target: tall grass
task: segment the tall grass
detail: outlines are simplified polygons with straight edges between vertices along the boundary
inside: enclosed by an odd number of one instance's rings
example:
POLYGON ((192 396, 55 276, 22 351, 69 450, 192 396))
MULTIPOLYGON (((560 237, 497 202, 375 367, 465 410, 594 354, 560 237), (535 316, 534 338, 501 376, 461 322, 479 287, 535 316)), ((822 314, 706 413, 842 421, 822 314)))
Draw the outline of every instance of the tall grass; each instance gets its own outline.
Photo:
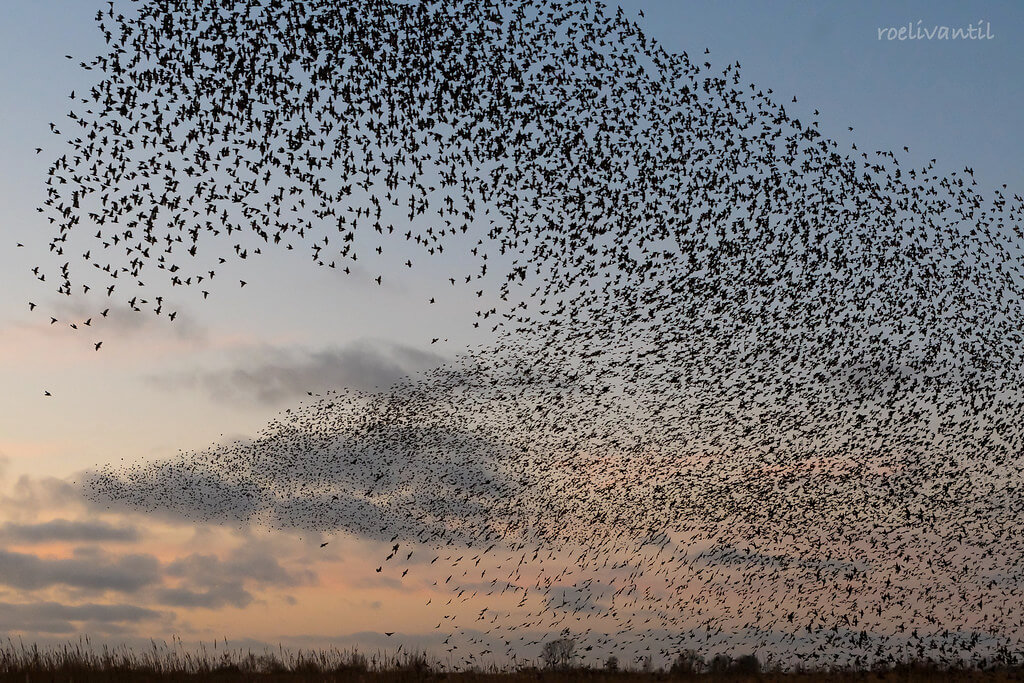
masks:
POLYGON ((155 680, 275 680, 281 678, 292 680, 361 680, 365 675, 390 674, 421 674, 440 670, 440 664, 429 659, 425 653, 388 654, 379 652, 367 655, 355 649, 292 650, 282 647, 260 651, 230 649, 226 643, 207 645, 201 642, 196 650, 186 649, 178 638, 172 638, 172 643, 151 641, 151 649, 134 650, 124 646, 112 648, 106 645, 96 650, 87 636, 62 646, 42 648, 8 638, 0 643, 0 680, 36 681, 155 680))
POLYGON ((948 681, 969 683, 1024 681, 1024 669, 1017 668, 988 671, 939 669, 922 663, 869 671, 799 672, 764 672, 756 675, 720 674, 674 674, 664 671, 612 671, 590 667, 548 672, 531 666, 501 672, 496 666, 456 672, 420 652, 387 654, 382 652, 366 655, 355 649, 292 650, 282 647, 257 651, 228 648, 225 642, 201 645, 195 650, 188 650, 177 637, 171 643, 151 641, 151 648, 135 651, 125 646, 94 648, 87 636, 75 642, 44 648, 9 639, 0 642, 0 681, 70 683, 168 681, 212 682, 341 681, 393 682, 421 680, 502 683, 589 681, 593 683, 685 680, 698 681, 750 681, 808 683, 815 681, 833 681, 837 683, 865 683, 872 682, 917 683, 948 681))

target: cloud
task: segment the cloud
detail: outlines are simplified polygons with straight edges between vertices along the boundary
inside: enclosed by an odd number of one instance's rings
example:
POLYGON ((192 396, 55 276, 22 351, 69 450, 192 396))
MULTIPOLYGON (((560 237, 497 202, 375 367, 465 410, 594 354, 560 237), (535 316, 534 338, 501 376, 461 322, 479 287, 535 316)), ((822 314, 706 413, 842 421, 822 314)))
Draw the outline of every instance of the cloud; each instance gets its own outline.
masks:
POLYGON ((600 602, 601 598, 612 590, 605 586, 578 587, 573 586, 556 586, 551 589, 545 600, 546 609, 554 611, 558 610, 577 614, 588 613, 602 614, 609 611, 609 606, 600 602))
MULTIPOLYGON (((426 650, 441 650, 448 635, 436 632, 426 632, 420 633, 399 631, 390 637, 381 632, 364 630, 353 633, 282 635, 280 640, 305 648, 329 647, 340 648, 352 648, 357 651, 366 651, 376 649, 383 651, 393 651, 400 644, 404 645, 407 651, 426 650)), ((456 642, 463 642, 464 637, 479 638, 484 634, 474 629, 467 629, 456 637, 456 642)))
POLYGON ((32 477, 28 475, 21 475, 11 487, 10 493, 0 491, 0 510, 7 519, 35 518, 41 511, 51 511, 81 500, 80 491, 68 481, 54 477, 32 477))
POLYGON ((24 590, 33 590, 58 585, 64 585, 79 589, 99 591, 111 590, 131 593, 160 581, 160 563, 154 556, 146 554, 131 554, 112 559, 98 553, 83 553, 75 557, 64 559, 45 559, 32 554, 0 550, 0 584, 24 590))
POLYGON ((363 390, 388 387, 404 377, 442 364, 446 359, 442 356, 406 345, 380 341, 363 340, 343 347, 312 350, 261 347, 236 354, 232 367, 150 377, 150 381, 160 387, 173 390, 201 389, 217 401, 237 401, 273 405, 293 398, 305 396, 307 392, 342 387, 363 390))
POLYGON ((362 590, 385 589, 402 593, 409 593, 418 591, 416 587, 405 584, 399 579, 394 577, 381 574, 368 574, 356 578, 350 582, 351 587, 362 590))
POLYGON ((64 519, 56 519, 45 522, 22 524, 9 522, 0 527, 0 537, 8 542, 26 544, 58 542, 134 542, 139 540, 140 534, 135 526, 114 526, 102 521, 72 521, 64 519))
POLYGON ((157 600, 166 605, 189 608, 198 607, 212 609, 228 606, 244 608, 254 601, 254 597, 244 586, 246 581, 262 586, 291 587, 313 583, 316 579, 316 574, 309 570, 289 571, 272 555, 273 549, 268 545, 250 541, 245 545, 235 548, 223 560, 214 555, 196 553, 174 560, 165 567, 165 576, 181 580, 178 587, 164 587, 157 591, 157 600))
POLYGON ((157 600, 162 604, 176 607, 217 609, 226 606, 241 608, 248 606, 254 599, 251 593, 244 589, 240 582, 228 582, 222 585, 200 591, 196 591, 185 588, 163 588, 157 591, 157 600))
POLYGON ((166 568, 166 575, 184 579, 194 586, 213 586, 221 584, 225 579, 240 580, 248 579, 262 585, 272 585, 292 587, 312 582, 315 578, 315 574, 307 570, 296 572, 290 572, 273 557, 254 548, 244 546, 233 550, 225 561, 216 556, 195 553, 169 563, 166 568))
POLYGON ((784 553, 768 554, 729 545, 721 545, 701 553, 698 559, 706 565, 717 565, 747 567, 756 566, 783 569, 820 570, 835 573, 843 573, 856 570, 862 572, 870 570, 872 566, 865 562, 852 562, 823 554, 816 556, 800 556, 784 553))
MULTIPOLYGON (((274 422, 259 438, 243 443, 222 445, 159 462, 119 469, 110 467, 81 477, 83 492, 99 506, 115 504, 181 519, 266 525, 277 528, 325 532, 344 530, 367 538, 385 540, 394 535, 425 540, 440 538, 466 540, 489 534, 488 520, 501 519, 499 511, 509 506, 511 488, 520 485, 506 478, 499 463, 510 458, 510 446, 450 423, 450 416, 443 415, 409 424, 396 424, 386 417, 345 428, 309 429, 330 420, 344 423, 350 404, 334 406, 331 398, 293 413, 285 421, 274 422)), ((261 558, 251 557, 245 563, 255 567, 261 558)))
POLYGON ((67 605, 55 602, 38 602, 34 603, 0 603, 0 631, 33 631, 47 633, 69 633, 80 629, 75 624, 87 623, 93 626, 98 626, 105 630, 116 624, 134 623, 158 619, 166 615, 157 611, 133 605, 119 604, 93 604, 67 605))
MULTIPOLYGON (((110 301, 102 298, 72 299, 60 298, 52 303, 53 316, 65 321, 83 321, 91 318, 93 327, 110 331, 122 337, 148 332, 162 336, 169 334, 183 342, 203 342, 208 336, 208 330, 187 311, 177 307, 174 322, 154 317, 146 312, 133 311, 125 305, 111 305, 110 301), (98 316, 98 311, 109 308, 109 313, 104 317, 98 316)), ((48 322, 42 329, 49 328, 48 322)))

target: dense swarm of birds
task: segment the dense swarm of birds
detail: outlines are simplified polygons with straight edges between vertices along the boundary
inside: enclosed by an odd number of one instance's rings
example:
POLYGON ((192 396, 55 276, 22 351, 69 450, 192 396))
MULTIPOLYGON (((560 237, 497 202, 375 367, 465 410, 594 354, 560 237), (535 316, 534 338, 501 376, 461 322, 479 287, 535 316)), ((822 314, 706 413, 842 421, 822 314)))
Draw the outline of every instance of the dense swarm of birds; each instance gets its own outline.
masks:
POLYGON ((98 469, 89 484, 96 497, 211 519, 368 536, 394 545, 377 572, 432 575, 453 591, 437 629, 473 634, 474 649, 453 653, 464 666, 561 632, 576 635, 586 656, 753 649, 824 666, 915 658, 956 665, 1019 658, 1022 641, 1021 555, 1022 258, 1024 199, 1001 188, 983 196, 970 168, 946 174, 891 152, 844 148, 768 90, 743 81, 738 63, 714 70, 709 57, 667 52, 626 14, 587 0, 432 0, 426 1, 142 0, 121 15, 112 3, 96 17, 110 50, 82 66, 100 75, 59 131, 72 147, 51 167, 45 212, 54 227, 50 251, 82 253, 90 285, 68 261, 49 277, 62 295, 93 287, 132 310, 175 314, 156 286, 213 292, 218 265, 270 248, 309 248, 313 264, 365 277, 388 248, 413 261, 471 251, 472 267, 451 273, 450 285, 468 287, 481 303, 474 324, 494 333, 493 344, 381 392, 332 391, 283 413, 253 441, 221 445, 159 464, 98 469), (439 549, 431 562, 410 560, 423 547, 439 549))

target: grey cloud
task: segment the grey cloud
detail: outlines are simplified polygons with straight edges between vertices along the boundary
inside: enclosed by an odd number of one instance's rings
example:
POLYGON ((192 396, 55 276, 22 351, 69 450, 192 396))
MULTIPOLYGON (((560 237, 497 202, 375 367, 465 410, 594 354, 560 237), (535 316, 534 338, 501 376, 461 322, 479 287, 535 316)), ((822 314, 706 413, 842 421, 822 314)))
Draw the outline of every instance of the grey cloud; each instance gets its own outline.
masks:
POLYGON ((864 572, 871 569, 870 565, 862 562, 853 562, 824 555, 816 557, 797 556, 783 553, 770 554, 737 548, 733 546, 723 545, 701 553, 698 559, 706 565, 722 565, 776 567, 782 569, 824 570, 834 573, 847 572, 853 570, 864 572))
POLYGON ((71 501, 80 501, 80 493, 70 482, 54 477, 32 477, 22 474, 11 487, 10 493, 0 492, 0 509, 9 520, 25 516, 32 518, 41 510, 50 510, 66 505, 71 501))
POLYGON ((176 560, 167 565, 166 570, 167 575, 187 580, 191 585, 202 586, 216 586, 227 580, 240 580, 249 579, 261 584, 284 586, 290 587, 310 582, 316 578, 312 572, 304 571, 296 573, 288 571, 273 557, 256 549, 243 546, 234 550, 225 561, 213 555, 193 554, 176 560))
POLYGON ((27 591, 57 585, 64 585, 74 588, 97 591, 110 590, 125 592, 134 592, 146 586, 158 583, 160 579, 160 563, 154 556, 146 554, 131 554, 112 559, 102 556, 82 556, 65 559, 44 559, 32 554, 12 552, 0 550, 0 583, 27 591))
POLYGON ((102 521, 72 521, 64 519, 55 519, 43 523, 25 524, 9 522, 0 527, 0 537, 11 542, 26 544, 34 543, 63 542, 133 542, 139 540, 140 534, 134 526, 115 526, 102 521))
POLYGON ((267 524, 272 527, 324 532, 343 530, 365 537, 385 540, 395 534, 423 539, 442 534, 448 537, 469 538, 484 531, 482 520, 501 515, 510 500, 509 487, 520 484, 507 480, 498 464, 510 446, 440 420, 412 425, 383 422, 338 432, 312 434, 301 429, 273 429, 249 444, 220 446, 174 459, 119 471, 111 468, 83 477, 84 493, 98 505, 118 504, 186 519, 267 524))
POLYGON ((414 592, 419 589, 413 586, 403 583, 401 579, 381 574, 370 575, 362 576, 352 581, 351 585, 355 588, 362 590, 377 589, 388 589, 394 591, 407 593, 414 592))
POLYGON ((180 607, 198 607, 211 609, 226 606, 244 608, 254 601, 254 596, 243 586, 246 580, 257 584, 290 587, 314 582, 317 576, 309 570, 290 571, 279 563, 272 554, 272 550, 264 544, 250 542, 231 551, 223 561, 218 556, 195 553, 175 560, 167 565, 165 571, 166 575, 180 580, 180 586, 163 588, 157 592, 157 599, 163 604, 180 607))
POLYGON ((0 603, 0 630, 34 631, 48 633, 67 633, 77 630, 75 623, 89 623, 95 625, 108 625, 139 622, 158 619, 165 615, 157 611, 132 605, 118 604, 91 604, 69 605, 53 602, 38 602, 34 603, 0 603))
MULTIPOLYGON (((125 305, 119 306, 111 305, 104 298, 80 299, 75 300, 57 299, 49 308, 54 311, 54 316, 65 322, 80 322, 92 318, 92 326, 115 332, 121 337, 148 332, 164 335, 170 334, 183 341, 196 342, 203 342, 208 334, 207 329, 185 310, 178 308, 174 322, 131 310, 125 305), (109 307, 109 314, 105 317, 99 318, 96 312, 109 307)), ((165 308, 165 315, 172 311, 165 308)))
POLYGON ((318 350, 289 349, 266 347, 238 353, 231 367, 214 370, 198 370, 189 373, 151 377, 153 384, 168 389, 201 389, 217 400, 239 401, 270 405, 306 395, 306 392, 343 387, 364 390, 390 386, 404 377, 442 364, 446 360, 442 356, 405 345, 388 342, 363 340, 343 347, 318 350))
MULTIPOLYGON (((361 631, 350 633, 300 634, 282 634, 278 640, 287 647, 318 648, 352 648, 364 652, 376 650, 393 653, 397 643, 403 644, 406 652, 424 651, 435 656, 447 650, 449 644, 457 644, 460 650, 474 643, 491 642, 496 645, 500 641, 492 632, 471 628, 466 628, 454 634, 448 634, 437 631, 428 632, 398 631, 391 637, 376 631, 361 631)), ((517 648, 520 661, 524 662, 539 656, 543 641, 552 638, 552 632, 525 628, 516 632, 526 641, 536 643, 532 646, 520 644, 517 648)))
POLYGON ((198 517, 207 521, 248 520, 256 517, 262 504, 263 489, 250 481, 229 481, 219 473, 193 467, 179 459, 162 462, 147 470, 132 470, 124 477, 105 471, 83 473, 79 491, 98 509, 109 508, 127 512, 142 509, 149 514, 177 522, 198 517))
POLYGON ((550 592, 545 601, 547 609, 571 612, 575 614, 584 613, 604 613, 609 610, 609 606, 598 601, 611 590, 606 586, 581 587, 569 586, 558 586, 551 588, 550 592))
POLYGON ((289 570, 280 564, 276 558, 271 554, 273 548, 268 544, 258 544, 250 541, 232 551, 223 563, 226 570, 247 578, 264 585, 295 586, 313 583, 316 579, 316 574, 309 570, 289 570))
POLYGON ((200 591, 196 591, 181 587, 175 588, 164 588, 157 591, 157 598, 160 603, 171 606, 189 608, 203 608, 214 609, 226 606, 241 608, 248 606, 255 599, 239 582, 234 581, 200 591))
MULTIPOLYGON (((408 652, 425 649, 437 651, 442 649, 446 636, 437 632, 414 633, 400 631, 389 637, 383 633, 374 631, 361 631, 347 634, 310 634, 282 636, 281 640, 302 647, 315 647, 329 644, 334 647, 349 648, 366 651, 374 649, 392 652, 398 642, 404 644, 408 652)), ((481 637, 482 633, 471 628, 457 635, 456 640, 461 644, 463 636, 468 633, 470 637, 481 637)))

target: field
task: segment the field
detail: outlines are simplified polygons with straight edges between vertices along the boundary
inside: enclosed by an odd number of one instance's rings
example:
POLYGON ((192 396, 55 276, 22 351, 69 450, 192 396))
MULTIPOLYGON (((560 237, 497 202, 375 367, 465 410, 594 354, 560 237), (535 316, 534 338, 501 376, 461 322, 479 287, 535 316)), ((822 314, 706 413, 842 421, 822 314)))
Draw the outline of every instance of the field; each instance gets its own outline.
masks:
POLYGON ((942 670, 924 665, 913 665, 874 671, 778 672, 741 673, 736 671, 695 673, 577 668, 556 671, 530 667, 506 671, 484 668, 467 671, 447 671, 442 664, 429 661, 425 655, 370 655, 348 650, 289 651, 282 649, 257 653, 237 651, 217 652, 204 648, 195 654, 156 643, 144 653, 123 648, 94 650, 85 640, 59 647, 42 648, 8 640, 0 646, 0 682, 63 682, 136 681, 297 682, 363 681, 373 683, 428 680, 458 683, 499 683, 585 681, 596 683, 641 683, 647 681, 751 681, 805 683, 832 681, 837 683, 961 681, 980 682, 1024 681, 1024 667, 984 670, 942 670))

